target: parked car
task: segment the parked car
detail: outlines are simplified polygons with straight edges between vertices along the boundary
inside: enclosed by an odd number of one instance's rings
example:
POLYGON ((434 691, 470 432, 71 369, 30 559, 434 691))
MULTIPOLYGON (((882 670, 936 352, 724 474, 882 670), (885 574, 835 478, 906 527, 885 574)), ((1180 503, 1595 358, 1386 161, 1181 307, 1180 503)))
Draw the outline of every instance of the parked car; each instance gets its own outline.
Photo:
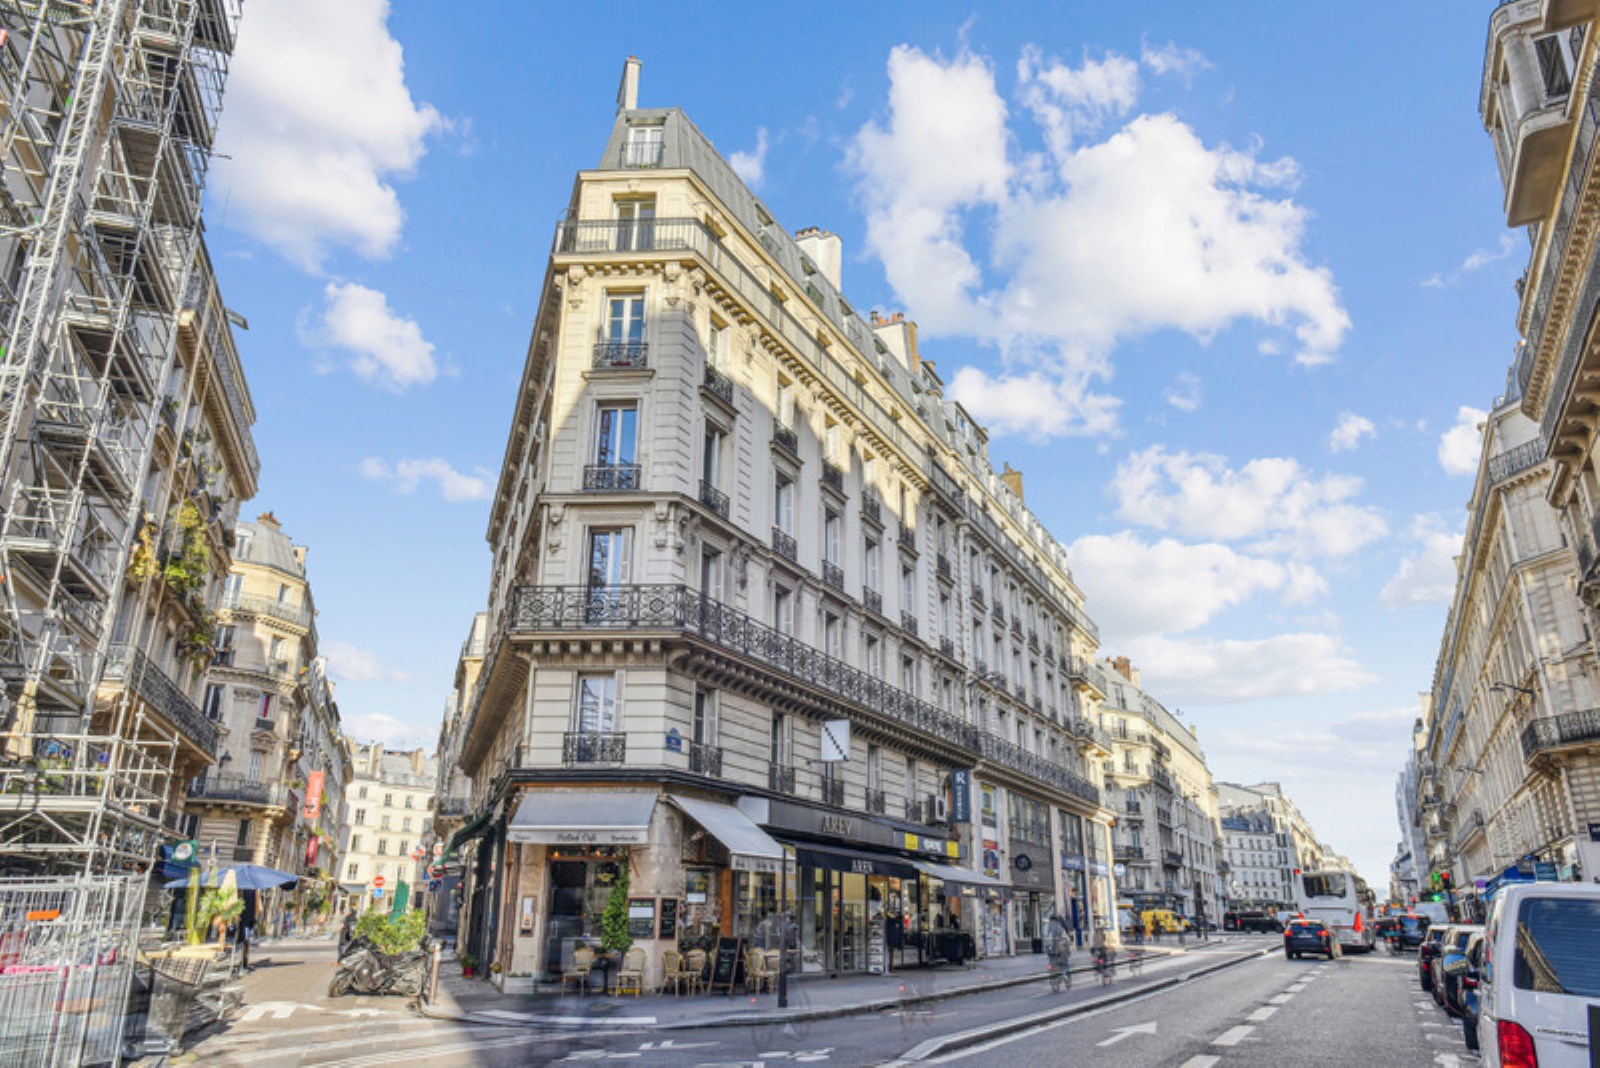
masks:
POLYGON ((1401 947, 1414 950, 1423 942, 1433 922, 1428 916, 1415 913, 1405 913, 1394 917, 1398 924, 1398 940, 1401 947))
POLYGON ((1536 882, 1507 885, 1497 893, 1486 928, 1479 981, 1477 1036, 1484 1065, 1494 1068, 1589 1068, 1591 1060, 1588 1014, 1600 1002, 1600 884, 1536 882))
POLYGON ((1472 937, 1482 933, 1483 929, 1480 925, 1459 924, 1450 926, 1441 945, 1440 952, 1433 962, 1435 973, 1434 996, 1447 1014, 1453 1017, 1460 1017, 1460 980, 1466 971, 1467 951, 1472 937))
POLYGON ((1420 987, 1423 991, 1432 993, 1433 983, 1430 965, 1432 958, 1438 951, 1439 945, 1445 934, 1448 925, 1431 926, 1418 948, 1418 966, 1420 987))
POLYGON ((1306 953, 1324 955, 1330 960, 1334 959, 1336 948, 1331 930, 1320 920, 1295 919, 1284 928, 1284 943, 1286 958, 1295 959, 1306 953))
POLYGON ((1477 1029, 1479 1012, 1478 1001, 1485 935, 1483 931, 1478 931, 1469 938, 1463 962, 1459 967, 1458 983, 1456 988, 1459 992, 1458 1014, 1463 1024, 1464 1041, 1469 1051, 1477 1052, 1479 1048, 1477 1029))

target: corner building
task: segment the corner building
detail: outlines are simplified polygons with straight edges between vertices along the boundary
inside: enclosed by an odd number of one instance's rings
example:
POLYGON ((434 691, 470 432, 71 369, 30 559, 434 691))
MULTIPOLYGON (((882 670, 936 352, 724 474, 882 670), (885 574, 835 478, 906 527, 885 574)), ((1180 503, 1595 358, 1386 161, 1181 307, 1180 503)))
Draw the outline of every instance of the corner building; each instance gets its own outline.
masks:
POLYGON ((1021 474, 991 470, 984 431, 948 400, 909 320, 860 315, 839 292, 840 242, 830 233, 784 230, 681 111, 636 108, 637 62, 628 63, 615 124, 597 167, 579 174, 549 262, 489 527, 493 566, 482 668, 444 733, 471 794, 445 855, 462 866, 460 945, 507 975, 559 976, 580 939, 596 936, 611 886, 627 876, 633 937, 649 954, 648 986, 658 983, 664 950, 759 934, 785 892, 799 929, 799 972, 837 975, 960 955, 1035 951, 1051 910, 1076 916, 1083 930, 1112 921, 1109 822, 1099 779, 1110 744, 1097 722, 1096 636, 1061 549, 1023 504, 1021 474))

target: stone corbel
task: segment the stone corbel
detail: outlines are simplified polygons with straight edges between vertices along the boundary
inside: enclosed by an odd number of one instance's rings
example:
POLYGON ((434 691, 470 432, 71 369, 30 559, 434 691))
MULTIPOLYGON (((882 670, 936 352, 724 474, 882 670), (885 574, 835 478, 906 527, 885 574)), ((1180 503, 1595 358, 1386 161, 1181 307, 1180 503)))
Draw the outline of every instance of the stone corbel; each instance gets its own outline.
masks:
POLYGON ((568 269, 566 283, 567 303, 570 310, 578 310, 583 306, 584 300, 583 292, 588 274, 587 269, 581 265, 574 265, 568 269))
POLYGON ((555 556, 559 551, 562 544, 562 532, 565 516, 566 507, 563 503, 546 506, 545 524, 546 532, 545 537, 548 555, 555 556))
POLYGON ((654 521, 656 529, 654 543, 657 549, 667 549, 670 537, 670 526, 669 521, 670 505, 664 501, 659 501, 654 504, 654 521))

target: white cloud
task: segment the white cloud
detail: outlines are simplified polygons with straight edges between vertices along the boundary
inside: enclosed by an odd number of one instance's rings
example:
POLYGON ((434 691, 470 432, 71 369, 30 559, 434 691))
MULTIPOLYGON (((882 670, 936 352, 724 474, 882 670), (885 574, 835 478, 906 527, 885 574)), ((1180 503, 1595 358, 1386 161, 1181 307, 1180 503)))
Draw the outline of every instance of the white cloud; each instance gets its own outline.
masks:
POLYGON ((343 716, 344 734, 360 742, 380 742, 390 749, 412 748, 419 745, 431 748, 437 737, 437 731, 431 738, 424 730, 383 713, 365 712, 343 716))
POLYGON ((1350 658, 1336 636, 1312 633, 1289 633, 1256 640, 1213 640, 1198 638, 1147 637, 1131 643, 1130 650, 1141 667, 1148 688, 1174 706, 1211 705, 1320 694, 1356 689, 1376 681, 1376 677, 1350 658))
POLYGON ((384 293, 353 283, 329 283, 324 290, 325 305, 320 321, 301 335, 308 344, 343 350, 350 355, 349 368, 361 378, 397 393, 411 386, 430 384, 440 371, 433 344, 426 340, 416 322, 394 313, 384 293))
POLYGON ((437 458, 400 460, 392 465, 374 457, 367 457, 360 465, 360 475, 371 481, 390 484, 396 493, 412 495, 425 480, 435 482, 443 499, 450 502, 485 500, 490 496, 491 488, 487 473, 481 471, 476 475, 469 475, 457 470, 445 460, 437 458))
POLYGON ((1126 530, 1110 536, 1096 535, 1082 537, 1068 549, 1075 573, 1101 626, 1123 643, 1147 635, 1182 633, 1209 623, 1219 612, 1244 602, 1261 592, 1280 592, 1287 600, 1301 602, 1327 589, 1318 574, 1310 568, 1246 556, 1220 544, 1187 544, 1166 538, 1151 544, 1126 530))
POLYGON ((1351 412, 1342 412, 1329 440, 1329 449, 1334 452, 1351 451, 1357 448, 1364 437, 1376 437, 1376 426, 1371 420, 1351 412))
MULTIPOLYGON (((1018 65, 1020 101, 1045 134, 1047 155, 1012 158, 1013 123, 989 65, 967 51, 949 60, 900 45, 889 55, 889 118, 862 126, 848 153, 867 220, 867 249, 881 260, 890 284, 928 334, 965 334, 1001 347, 1011 377, 1056 379, 1058 395, 1080 396, 1094 378, 1110 376, 1109 354, 1125 339, 1172 328, 1204 341, 1242 320, 1293 338, 1297 361, 1308 366, 1330 361, 1351 325, 1328 270, 1308 262, 1301 250, 1311 213, 1293 201, 1265 193, 1294 179, 1294 161, 1262 159, 1257 144, 1243 150, 1205 143, 1173 114, 1135 116, 1107 139, 1080 143, 1098 124, 1123 118, 1136 103, 1138 65, 1114 54, 1069 68, 1026 49, 1018 65), (966 238, 980 226, 993 242, 983 261, 995 274, 989 278, 966 238)), ((1044 433, 1070 433, 1077 424, 1066 419, 1044 433)))
POLYGON ((1174 75, 1189 83, 1199 71, 1211 69, 1212 65, 1200 51, 1182 47, 1172 42, 1158 47, 1151 47, 1148 42, 1141 42, 1141 62, 1159 76, 1174 75))
POLYGON ((1392 608, 1431 604, 1448 604, 1453 597, 1458 578, 1456 558, 1463 550, 1464 533, 1461 529, 1449 530, 1441 516, 1421 516, 1414 521, 1410 533, 1418 548, 1402 559, 1395 574, 1380 593, 1380 601, 1385 607, 1392 608))
POLYGON ((1444 288, 1456 285, 1468 274, 1473 273, 1491 264, 1505 259, 1511 255, 1515 248, 1515 240, 1511 234, 1504 233, 1499 236, 1497 248, 1493 250, 1482 248, 1476 249, 1469 253, 1455 269, 1447 274, 1436 272, 1425 276, 1420 284, 1427 288, 1444 288))
POLYGON ((330 677, 337 681, 373 681, 378 680, 409 681, 410 675, 402 670, 392 668, 383 662, 376 653, 342 640, 334 640, 323 643, 321 651, 327 657, 330 677))
POLYGON ((750 187, 758 189, 764 178, 764 164, 769 145, 769 136, 766 127, 760 125, 757 130, 757 144, 751 151, 733 151, 728 158, 728 162, 738 176, 750 187))
POLYGON ((1364 485, 1358 477, 1333 475, 1317 478, 1289 458, 1256 458, 1235 471, 1218 455, 1168 451, 1159 445, 1129 456, 1120 466, 1111 486, 1121 518, 1141 525, 1204 539, 1248 543, 1258 552, 1274 552, 1296 557, 1342 557, 1353 553, 1387 533, 1387 525, 1377 510, 1350 503, 1364 485))
POLYGON ((1163 398, 1169 405, 1182 411, 1192 413, 1200 408, 1203 398, 1203 384, 1199 376, 1186 371, 1178 374, 1163 394, 1163 398))
POLYGON ((1448 475, 1472 475, 1476 473, 1480 457, 1482 433, 1480 427, 1487 418, 1487 412, 1470 406, 1460 406, 1457 412, 1456 423, 1441 435, 1437 453, 1440 465, 1448 475))
POLYGON ((370 259, 387 256, 399 242, 404 214, 392 182, 410 173, 426 151, 426 139, 447 125, 431 105, 415 103, 405 82, 402 48, 387 30, 388 0, 251 0, 231 66, 226 110, 219 134, 217 165, 226 188, 224 204, 229 223, 261 240, 307 270, 318 271, 333 248, 347 247, 370 259))
POLYGON ((1119 400, 1090 390, 1078 382, 1089 377, 1086 371, 1069 383, 1059 382, 1037 372, 992 378, 980 369, 968 366, 957 371, 949 387, 951 395, 992 432, 1019 434, 1034 439, 1063 435, 1087 436, 1109 434, 1115 431, 1119 400))

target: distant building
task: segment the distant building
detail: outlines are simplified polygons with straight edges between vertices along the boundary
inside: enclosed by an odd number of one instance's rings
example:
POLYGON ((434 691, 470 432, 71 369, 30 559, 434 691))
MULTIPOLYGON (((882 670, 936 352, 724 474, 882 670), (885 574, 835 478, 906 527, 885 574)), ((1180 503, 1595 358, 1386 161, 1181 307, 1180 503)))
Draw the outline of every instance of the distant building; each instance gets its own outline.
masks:
POLYGON ((432 859, 428 844, 434 840, 432 825, 438 770, 436 758, 421 748, 409 751, 388 752, 381 743, 357 744, 347 741, 352 774, 346 789, 347 818, 340 883, 345 892, 360 898, 360 908, 387 907, 400 895, 410 908, 422 906, 428 870, 432 859))
POLYGON ((1221 819, 1221 831, 1228 870, 1227 884, 1230 910, 1275 912, 1292 908, 1294 903, 1291 850, 1288 834, 1275 826, 1271 816, 1264 807, 1255 809, 1230 809, 1221 819))

